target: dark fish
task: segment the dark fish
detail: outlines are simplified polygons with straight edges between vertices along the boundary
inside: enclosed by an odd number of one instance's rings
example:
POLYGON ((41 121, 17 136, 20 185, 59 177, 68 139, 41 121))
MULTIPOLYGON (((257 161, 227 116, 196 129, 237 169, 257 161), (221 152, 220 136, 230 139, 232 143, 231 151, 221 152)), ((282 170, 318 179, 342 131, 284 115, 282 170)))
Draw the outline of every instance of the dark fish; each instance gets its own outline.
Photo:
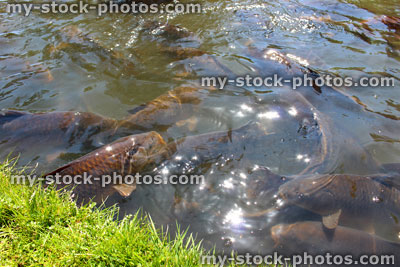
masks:
POLYGON ((199 56, 206 54, 205 52, 198 49, 199 45, 199 38, 192 33, 186 29, 179 26, 167 23, 162 23, 154 21, 144 23, 142 33, 144 33, 146 38, 150 38, 150 40, 155 41, 157 45, 157 50, 170 55, 173 59, 178 60, 199 56))
POLYGON ((178 121, 187 119, 195 114, 198 107, 208 94, 209 90, 193 87, 179 87, 159 97, 140 108, 135 114, 129 116, 123 120, 117 120, 86 112, 64 112, 32 113, 7 110, 0 112, 0 145, 3 152, 2 156, 6 157, 10 152, 23 153, 28 158, 27 152, 32 151, 32 146, 40 146, 31 157, 37 157, 37 151, 41 151, 40 156, 45 156, 48 163, 63 153, 88 153, 105 144, 110 143, 119 138, 139 132, 145 132, 157 129, 164 129, 173 125, 178 121))
POLYGON ((374 178, 361 176, 349 175, 324 175, 307 178, 297 178, 281 186, 279 190, 279 196, 289 204, 296 205, 313 212, 319 214, 323 217, 323 223, 327 228, 332 229, 336 228, 338 224, 377 233, 383 236, 387 239, 395 241, 400 241, 400 191, 394 187, 378 181, 379 176, 374 178))
MULTIPOLYGON (((328 230, 319 222, 300 222, 293 224, 280 224, 271 228, 271 234, 275 244, 275 248, 281 253, 288 256, 297 255, 303 255, 305 251, 310 255, 324 255, 329 252, 332 255, 351 255, 354 257, 359 257, 363 255, 378 255, 376 256, 387 255, 394 256, 394 263, 390 266, 397 266, 400 259, 400 244, 387 241, 374 235, 369 234, 362 231, 340 226, 334 230, 328 230)), ((355 261, 359 258, 353 258, 355 261)), ((353 266, 356 264, 352 264, 348 266, 353 266)), ((310 266, 316 266, 315 264, 310 266)))
MULTIPOLYGON (((155 132, 141 134, 128 136, 120 139, 108 145, 94 151, 46 175, 43 177, 59 175, 61 177, 83 175, 85 174, 93 176, 92 184, 78 184, 73 190, 78 197, 86 200, 95 197, 95 201, 101 201, 111 194, 117 191, 123 196, 128 196, 137 188, 135 183, 127 184, 122 180, 117 183, 113 181, 109 184, 104 180, 106 175, 113 176, 115 173, 122 176, 131 175, 147 170, 155 166, 167 158, 170 153, 166 144, 160 135, 155 132)), ((60 178, 60 184, 57 185, 58 188, 71 188, 76 184, 64 184, 60 178)))
POLYGON ((252 122, 237 129, 217 132, 185 137, 178 140, 173 144, 176 148, 177 154, 189 155, 198 154, 200 158, 211 160, 211 159, 215 159, 223 155, 227 155, 239 150, 243 149, 246 144, 250 146, 253 140, 256 140, 265 135, 258 123, 252 122))
POLYGON ((12 152, 23 152, 30 151, 33 146, 41 146, 46 145, 46 147, 54 149, 58 148, 65 149, 77 146, 87 146, 90 150, 99 146, 95 142, 109 142, 106 136, 111 136, 117 124, 116 120, 105 118, 92 113, 82 112, 62 112, 40 113, 35 114, 17 111, 2 111, 0 114, 0 143, 3 151, 12 152))
MULTIPOLYGON (((263 163, 258 159, 254 159, 252 155, 258 155, 263 154, 268 158, 273 156, 265 152, 266 147, 278 147, 284 150, 286 145, 282 140, 282 135, 268 131, 268 130, 262 122, 251 122, 246 125, 239 128, 230 130, 185 137, 180 139, 175 142, 176 150, 176 155, 180 158, 186 158, 197 157, 196 161, 206 165, 220 158, 238 159, 245 157, 252 161, 252 165, 257 164, 261 165, 263 163)), ((312 167, 316 167, 324 160, 327 155, 328 151, 325 146, 327 141, 319 123, 319 119, 308 112, 306 108, 303 110, 299 103, 297 117, 301 129, 294 128, 299 137, 305 139, 304 146, 312 151, 309 161, 304 171, 308 170, 312 167)), ((249 189, 256 194, 262 192, 266 193, 270 191, 268 184, 261 186, 264 183, 260 182, 260 186, 259 190, 249 189)), ((258 174, 264 173, 268 176, 281 179, 280 175, 273 174, 265 168, 264 172, 259 171, 258 174)))
MULTIPOLYGON (((18 133, 23 132, 27 132, 30 136, 35 134, 44 137, 55 132, 58 134, 62 132, 68 132, 72 135, 78 135, 84 127, 88 132, 87 126, 92 126, 93 128, 106 129, 115 125, 116 121, 112 119, 107 119, 101 116, 86 112, 62 112, 40 113, 35 113, 35 114, 24 112, 8 110, 0 112, 0 124, 2 131, 6 131, 10 133, 14 133, 14 136, 18 136, 18 133)), ((20 138, 26 138, 29 136, 20 136, 20 138)))
POLYGON ((0 112, 0 143, 12 143, 21 142, 27 144, 26 140, 41 142, 63 142, 72 145, 78 142, 86 143, 85 138, 89 138, 104 131, 104 135, 109 135, 113 133, 127 133, 126 129, 134 130, 147 130, 155 128, 159 125, 169 126, 178 121, 192 116, 195 106, 201 103, 206 96, 207 91, 200 88, 190 87, 179 87, 163 95, 148 103, 137 112, 120 121, 108 118, 88 112, 63 112, 31 113, 18 111, 6 110, 0 112))
MULTIPOLYGON (((379 168, 371 155, 344 129, 340 125, 336 125, 335 118, 323 115, 342 107, 351 108, 353 112, 366 114, 363 109, 353 104, 349 96, 331 87, 326 86, 319 88, 308 86, 304 86, 295 90, 285 88, 281 88, 276 92, 280 98, 289 103, 301 102, 303 106, 308 106, 315 112, 316 118, 322 135, 321 139, 325 140, 322 147, 326 156, 315 166, 302 173, 333 173, 337 172, 344 173, 354 173, 352 172, 363 170, 362 174, 375 173, 379 172, 379 168), (333 101, 322 101, 322 99, 329 99, 333 101)), ((248 50, 244 55, 252 59, 253 73, 262 76, 267 76, 276 74, 285 79, 307 75, 314 80, 318 77, 318 73, 306 66, 306 60, 301 58, 291 57, 282 53, 275 49, 269 49, 261 50, 249 45, 248 50)))

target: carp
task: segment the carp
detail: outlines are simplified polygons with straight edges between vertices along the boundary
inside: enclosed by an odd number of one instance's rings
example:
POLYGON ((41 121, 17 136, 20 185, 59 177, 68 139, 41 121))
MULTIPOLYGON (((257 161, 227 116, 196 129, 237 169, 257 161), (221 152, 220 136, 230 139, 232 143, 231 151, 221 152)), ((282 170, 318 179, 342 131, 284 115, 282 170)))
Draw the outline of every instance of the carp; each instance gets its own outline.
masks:
POLYGON ((123 137, 137 133, 150 131, 156 129, 164 129, 174 125, 177 121, 188 119, 194 113, 209 91, 194 87, 179 87, 138 108, 136 112, 121 120, 109 118, 88 112, 73 112, 69 111, 63 112, 33 113, 9 110, 0 111, 0 144, 3 151, 12 151, 16 153, 29 152, 34 145, 40 145, 46 157, 53 158, 54 151, 62 153, 70 152, 79 153, 88 153, 99 147, 123 137), (47 149, 43 150, 44 144, 47 149))
POLYGON ((125 175, 132 175, 147 170, 153 166, 160 164, 169 154, 168 147, 160 135, 155 132, 128 136, 120 139, 108 145, 94 151, 43 176, 58 180, 56 183, 57 188, 73 188, 73 192, 77 195, 78 199, 89 199, 94 197, 95 202, 103 200, 109 195, 116 191, 121 195, 125 197, 129 196, 136 188, 135 180, 130 184, 125 183, 123 179, 117 182, 112 180, 108 184, 103 179, 107 179, 106 174, 111 178, 114 174, 125 175), (81 183, 74 188, 75 184, 68 184, 64 183, 64 177, 69 176, 80 176, 85 174, 92 177, 91 181, 87 183, 81 183))
MULTIPOLYGON (((116 120, 105 118, 101 116, 86 112, 61 112, 39 113, 30 113, 18 111, 7 110, 0 112, 0 144, 3 152, 8 153, 1 155, 5 157, 9 154, 23 153, 27 156, 31 154, 37 158, 37 151, 47 159, 47 162, 51 162, 55 154, 67 152, 72 153, 87 153, 99 147, 104 143, 109 143, 113 141, 114 131, 117 124, 116 120)), ((128 135, 124 132, 124 136, 128 135)), ((133 134, 131 129, 130 134, 133 134)))
POLYGON ((341 225, 348 226, 353 228, 360 229, 379 234, 392 241, 399 241, 400 237, 400 191, 395 187, 384 183, 385 177, 380 176, 372 177, 340 174, 338 175, 318 175, 305 178, 300 177, 292 180, 281 186, 278 192, 279 197, 287 204, 299 206, 322 216, 322 221, 324 226, 329 229, 334 229, 341 225))
POLYGON ((52 58, 59 57, 61 52, 65 53, 70 59, 74 63, 86 70, 92 71, 94 67, 97 68, 98 72, 114 78, 121 78, 121 76, 129 76, 136 75, 138 71, 136 62, 123 56, 119 53, 106 48, 86 34, 85 34, 76 26, 67 26, 58 32, 57 39, 54 45, 52 44, 47 46, 44 53, 45 57, 52 58), (93 59, 89 60, 84 56, 88 54, 95 56, 98 63, 94 66, 92 62, 93 59))
MULTIPOLYGON (((383 255, 394 256, 394 262, 386 262, 392 266, 400 260, 400 244, 388 241, 374 235, 369 234, 362 231, 340 226, 334 230, 327 230, 320 222, 307 221, 291 224, 282 224, 276 225, 271 228, 271 235, 277 250, 285 255, 303 255, 304 251, 311 255, 323 255, 326 253, 333 255, 350 255, 354 257, 359 257, 363 255, 383 255)), ((311 266, 316 266, 315 262, 311 266)), ((353 263, 351 266, 357 265, 353 263)), ((355 258, 353 260, 359 260, 355 258)), ((304 266, 310 266, 308 264, 304 266)))

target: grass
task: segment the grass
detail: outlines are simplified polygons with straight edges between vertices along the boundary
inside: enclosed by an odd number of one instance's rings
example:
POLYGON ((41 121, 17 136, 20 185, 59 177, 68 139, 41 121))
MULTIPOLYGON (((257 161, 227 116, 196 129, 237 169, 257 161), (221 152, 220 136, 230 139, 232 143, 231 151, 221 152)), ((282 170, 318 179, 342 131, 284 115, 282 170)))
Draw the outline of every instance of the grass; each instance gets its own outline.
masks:
POLYGON ((184 234, 178 236, 172 240, 166 235, 157 230, 149 219, 141 218, 137 215, 118 221, 114 220, 118 211, 115 207, 104 209, 96 208, 93 203, 79 208, 70 199, 69 193, 59 193, 54 190, 47 190, 37 186, 32 187, 11 184, 11 175, 18 174, 12 162, 4 162, 0 167, 0 259, 1 265, 12 265, 79 266, 83 265, 110 266, 198 266, 203 252, 199 244, 195 244, 192 237, 184 238, 184 234))
POLYGON ((137 215, 128 217, 118 221, 115 220, 118 211, 117 207, 105 208, 99 208, 93 203, 79 207, 71 201, 70 194, 58 192, 52 189, 45 189, 38 185, 31 187, 24 185, 11 184, 11 175, 22 174, 23 170, 18 171, 15 167, 15 161, 7 161, 0 165, 0 266, 7 266, 150 266, 200 266, 201 255, 212 255, 203 250, 200 243, 184 233, 171 239, 166 233, 156 229, 150 219, 141 217, 137 215))

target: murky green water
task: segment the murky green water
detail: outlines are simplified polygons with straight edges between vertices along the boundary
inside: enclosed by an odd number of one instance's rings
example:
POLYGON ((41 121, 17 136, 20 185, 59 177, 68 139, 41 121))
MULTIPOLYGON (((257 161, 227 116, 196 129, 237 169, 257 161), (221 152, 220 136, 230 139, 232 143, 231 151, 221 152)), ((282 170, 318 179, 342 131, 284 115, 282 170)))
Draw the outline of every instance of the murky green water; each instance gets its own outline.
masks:
MULTIPOLYGON (((272 247, 268 229, 279 222, 297 221, 296 216, 315 216, 291 210, 272 216, 247 217, 243 214, 258 212, 273 206, 273 191, 263 195, 254 185, 262 187, 264 174, 256 166, 264 166, 281 175, 295 175, 301 173, 320 155, 321 135, 301 132, 298 128, 311 123, 316 112, 329 126, 323 135, 331 150, 319 172, 336 173, 371 174, 380 171, 379 164, 400 162, 400 141, 398 133, 400 128, 400 31, 383 23, 381 15, 400 16, 400 4, 397 0, 375 1, 312 1, 262 1, 258 0, 238 1, 202 1, 204 14, 156 15, 124 15, 110 14, 100 18, 93 14, 71 15, 42 15, 35 13, 28 17, 5 13, 5 2, 0 2, 0 109, 12 109, 33 112, 68 111, 87 111, 121 120, 129 111, 179 86, 199 84, 199 76, 242 75, 264 75, 275 73, 290 76, 288 70, 280 64, 267 63, 262 55, 271 48, 292 58, 296 57, 317 73, 357 77, 372 75, 395 77, 396 83, 394 87, 322 89, 321 95, 312 90, 295 91, 279 88, 243 88, 231 86, 208 94, 189 122, 165 127, 160 133, 171 140, 198 134, 235 129, 253 120, 262 124, 269 137, 249 143, 246 151, 240 149, 199 167, 206 177, 207 186, 146 186, 138 189, 131 197, 124 199, 114 196, 110 201, 119 202, 123 213, 133 213, 142 208, 151 214, 156 223, 173 227, 176 220, 204 240, 207 247, 216 245, 218 249, 234 249, 253 252, 266 252, 272 247), (184 38, 176 39, 147 30, 151 21, 167 22, 187 29, 192 34, 184 38), (176 46, 196 48, 204 51, 205 55, 188 58, 177 58, 162 49, 176 46), (300 116, 291 116, 290 110, 295 107, 300 116), (279 115, 272 118, 261 115, 269 112, 279 115), (195 127, 189 123, 195 119, 195 127)), ((13 151, 21 153, 21 164, 38 164, 40 170, 50 170, 94 149, 72 142, 64 148, 47 143, 46 138, 38 137, 37 141, 28 140, 26 145, 13 151)), ((13 150, 12 146, 4 145, 0 154, 4 157, 13 150)), ((219 149, 228 151, 229 143, 219 149)), ((184 156, 190 159, 194 156, 188 152, 184 156)))

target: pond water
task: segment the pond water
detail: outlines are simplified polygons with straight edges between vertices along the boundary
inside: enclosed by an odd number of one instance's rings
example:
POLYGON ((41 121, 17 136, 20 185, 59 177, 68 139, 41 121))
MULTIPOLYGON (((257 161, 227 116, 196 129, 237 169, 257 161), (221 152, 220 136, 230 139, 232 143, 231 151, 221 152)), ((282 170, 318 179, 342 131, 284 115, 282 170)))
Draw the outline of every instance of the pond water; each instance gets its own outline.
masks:
MULTIPOLYGON (((180 86, 199 86, 200 76, 278 75, 288 77, 302 72, 273 60, 282 56, 291 59, 292 64, 319 74, 358 78, 364 76, 393 77, 396 85, 390 87, 302 88, 295 90, 277 87, 228 86, 222 90, 202 90, 201 101, 185 104, 195 106, 193 114, 178 123, 152 127, 170 142, 187 136, 185 143, 176 153, 177 161, 171 159, 162 166, 169 170, 185 164, 205 176, 206 184, 177 186, 141 186, 128 198, 112 195, 108 204, 119 203, 121 214, 136 213, 140 208, 149 213, 157 225, 167 226, 174 232, 176 222, 204 241, 204 247, 258 253, 270 252, 273 246, 269 228, 277 224, 319 219, 318 215, 295 206, 273 213, 262 213, 277 204, 275 195, 283 181, 275 177, 273 182, 264 178, 272 176, 266 168, 276 174, 290 178, 309 173, 347 173, 363 175, 382 172, 382 163, 400 163, 400 28, 385 24, 384 15, 400 17, 400 4, 398 0, 373 1, 260 0, 202 1, 203 14, 109 14, 99 17, 95 14, 62 15, 34 13, 27 17, 6 13, 6 2, 0 2, 0 108, 31 112, 47 112, 62 111, 89 112, 115 119, 124 119, 136 108, 180 86), (205 161, 197 146, 206 145, 213 136, 237 131, 253 123, 257 129, 244 130, 243 139, 235 143, 224 142, 209 148, 216 153, 205 161), (181 39, 164 33, 156 26, 166 24, 180 26, 186 34, 181 39), (178 56, 171 52, 175 46, 202 50, 201 55, 178 56), (196 143, 188 136, 212 133, 196 143)), ((20 155, 19 165, 37 165, 39 171, 50 171, 101 146, 104 142, 93 142, 89 145, 82 139, 71 139, 61 145, 40 134, 31 133, 30 138, 18 138, 16 129, 1 133, 0 155, 4 158, 11 153, 20 155)), ((138 129, 127 133, 134 134, 143 131, 138 129)), ((382 236, 386 239, 396 239, 390 236, 382 236)))

